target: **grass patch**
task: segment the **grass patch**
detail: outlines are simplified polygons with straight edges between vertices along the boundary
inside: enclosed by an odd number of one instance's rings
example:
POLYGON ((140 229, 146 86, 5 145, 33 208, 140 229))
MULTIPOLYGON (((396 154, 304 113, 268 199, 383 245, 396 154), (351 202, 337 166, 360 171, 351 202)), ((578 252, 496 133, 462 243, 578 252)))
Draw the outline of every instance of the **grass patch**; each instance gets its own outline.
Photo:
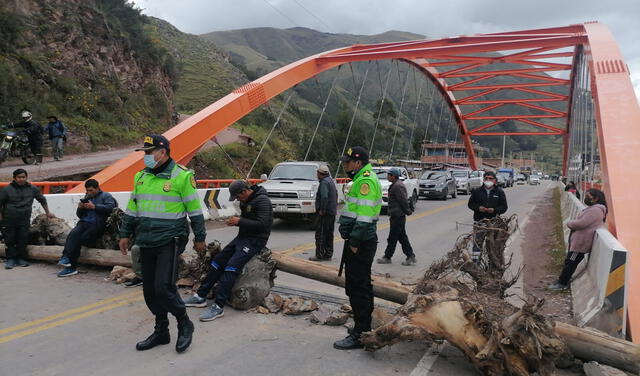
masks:
POLYGON ((553 229, 553 236, 551 246, 548 252, 550 256, 550 261, 548 265, 549 272, 558 273, 563 269, 566 252, 566 247, 564 239, 564 233, 561 210, 561 205, 560 201, 561 197, 561 193, 560 188, 556 188, 553 192, 552 200, 553 206, 552 218, 554 226, 553 229))

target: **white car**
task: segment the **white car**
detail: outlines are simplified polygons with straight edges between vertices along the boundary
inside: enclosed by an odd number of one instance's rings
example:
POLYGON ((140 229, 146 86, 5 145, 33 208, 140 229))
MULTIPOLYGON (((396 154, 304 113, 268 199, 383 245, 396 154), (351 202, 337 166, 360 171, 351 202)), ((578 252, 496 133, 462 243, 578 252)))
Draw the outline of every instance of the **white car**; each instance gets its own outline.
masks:
POLYGON ((536 175, 531 175, 529 178, 529 184, 532 185, 539 185, 540 183, 540 178, 536 175))
POLYGON ((265 188, 271 201, 275 218, 290 218, 294 217, 312 219, 316 212, 315 207, 315 197, 319 184, 316 173, 319 166, 327 164, 325 162, 295 161, 279 163, 275 166, 265 182, 260 185, 265 188))
POLYGON ((401 174, 400 179, 402 180, 407 192, 407 197, 412 200, 414 205, 418 199, 419 184, 417 179, 412 179, 405 167, 395 166, 375 166, 372 170, 377 175, 381 185, 382 191, 382 201, 383 199, 382 208, 385 209, 388 205, 388 190, 391 184, 387 179, 388 171, 392 168, 396 168, 400 170, 401 174))
POLYGON ((471 177, 471 170, 463 169, 459 170, 453 170, 452 173, 454 178, 456 182, 457 191, 462 194, 469 195, 472 189, 470 181, 471 177))

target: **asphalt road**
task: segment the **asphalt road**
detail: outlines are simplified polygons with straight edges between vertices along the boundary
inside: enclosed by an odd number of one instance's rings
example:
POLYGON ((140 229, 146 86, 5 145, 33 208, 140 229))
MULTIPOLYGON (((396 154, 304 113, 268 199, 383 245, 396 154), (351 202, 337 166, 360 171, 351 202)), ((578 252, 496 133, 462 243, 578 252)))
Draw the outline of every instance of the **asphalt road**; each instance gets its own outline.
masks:
MULTIPOLYGON (((104 280, 108 273, 105 269, 83 268, 84 273, 68 278, 56 278, 56 265, 37 263, 29 267, 0 272, 0 365, 0 375, 171 375, 175 374, 258 375, 386 375, 394 374, 474 375, 473 369, 455 349, 445 346, 439 354, 425 353, 427 347, 421 343, 402 343, 371 353, 358 350, 340 351, 332 349, 332 342, 347 334, 343 327, 318 326, 310 323, 305 316, 295 317, 239 312, 229 308, 225 310, 225 317, 210 323, 197 322, 193 345, 185 354, 177 354, 174 349, 176 333, 175 321, 171 319, 172 343, 146 352, 136 352, 133 345, 151 332, 153 321, 142 300, 141 289, 125 289, 104 280)), ((449 250, 458 236, 470 230, 471 212, 466 208, 467 195, 445 201, 419 201, 416 213, 408 219, 407 230, 418 259, 417 265, 406 267, 399 264, 404 258, 399 247, 391 265, 374 265, 374 273, 387 274, 399 281, 412 284, 430 264, 449 250)), ((313 254, 313 233, 304 225, 276 220, 268 247, 276 251, 305 258, 313 254)), ((524 218, 551 183, 544 180, 541 186, 517 186, 506 189, 509 206, 508 214, 517 213, 520 218, 524 218)), ((308 290, 344 298, 343 289, 279 272, 275 285, 308 290)), ((237 229, 224 227, 208 231, 208 240, 218 239, 224 244, 235 236, 237 229)), ((377 255, 382 256, 388 233, 388 218, 384 215, 379 224, 379 243, 377 255)), ((337 266, 343 243, 338 239, 332 264, 337 266)), ((191 317, 196 319, 201 309, 189 308, 191 317)))

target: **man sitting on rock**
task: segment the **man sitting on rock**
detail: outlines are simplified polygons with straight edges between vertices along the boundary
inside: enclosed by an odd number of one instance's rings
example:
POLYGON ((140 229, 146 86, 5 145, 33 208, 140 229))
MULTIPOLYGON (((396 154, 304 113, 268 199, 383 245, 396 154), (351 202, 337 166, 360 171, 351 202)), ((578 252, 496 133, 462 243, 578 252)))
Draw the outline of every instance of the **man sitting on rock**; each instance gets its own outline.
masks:
POLYGON ((185 306, 190 307, 207 307, 206 296, 217 281, 215 301, 200 317, 200 321, 210 321, 223 316, 223 309, 227 299, 231 296, 231 291, 236 279, 248 261, 265 247, 269 238, 273 220, 272 205, 265 189, 258 186, 251 186, 246 180, 236 180, 229 185, 230 201, 240 200, 241 217, 233 216, 226 221, 227 226, 239 226, 238 235, 214 257, 207 275, 196 294, 185 300, 185 306))
POLYGON ((65 277, 77 274, 77 264, 82 246, 92 246, 102 235, 105 229, 107 219, 111 213, 118 205, 116 201, 111 194, 101 191, 99 187, 99 183, 94 179, 90 179, 85 182, 86 196, 80 200, 76 211, 79 221, 69 234, 66 240, 62 256, 58 264, 66 267, 58 273, 58 277, 65 277))

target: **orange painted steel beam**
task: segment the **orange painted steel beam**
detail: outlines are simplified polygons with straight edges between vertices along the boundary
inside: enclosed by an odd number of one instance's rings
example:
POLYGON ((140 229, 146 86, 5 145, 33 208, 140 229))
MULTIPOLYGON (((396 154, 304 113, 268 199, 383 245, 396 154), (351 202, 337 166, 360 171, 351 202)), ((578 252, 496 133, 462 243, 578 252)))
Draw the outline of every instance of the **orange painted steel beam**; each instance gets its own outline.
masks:
POLYGON ((631 262, 627 265, 628 277, 627 286, 629 328, 633 342, 640 343, 640 270, 640 231, 638 231, 638 214, 640 210, 637 188, 640 184, 640 175, 637 165, 640 160, 640 110, 630 78, 630 75, 617 44, 608 28, 601 23, 588 23, 584 25, 588 38, 588 43, 585 47, 585 52, 589 58, 588 62, 595 108, 599 150, 603 176, 603 186, 609 208, 608 223, 609 229, 629 252, 631 262))

